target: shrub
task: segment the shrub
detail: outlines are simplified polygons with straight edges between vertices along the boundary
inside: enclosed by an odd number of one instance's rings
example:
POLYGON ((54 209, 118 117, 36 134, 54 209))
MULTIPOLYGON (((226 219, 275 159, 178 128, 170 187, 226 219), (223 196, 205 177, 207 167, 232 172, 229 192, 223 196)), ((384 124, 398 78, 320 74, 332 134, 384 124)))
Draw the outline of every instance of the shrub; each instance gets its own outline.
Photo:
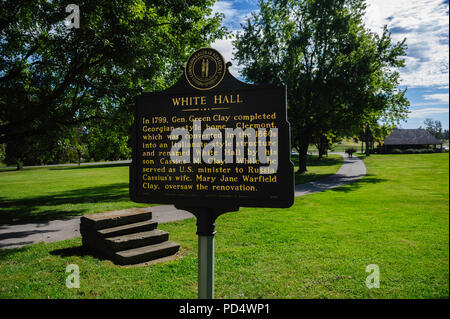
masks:
POLYGON ((391 153, 394 154, 402 154, 403 153, 402 150, 401 150, 397 148, 393 149, 392 149, 391 153))

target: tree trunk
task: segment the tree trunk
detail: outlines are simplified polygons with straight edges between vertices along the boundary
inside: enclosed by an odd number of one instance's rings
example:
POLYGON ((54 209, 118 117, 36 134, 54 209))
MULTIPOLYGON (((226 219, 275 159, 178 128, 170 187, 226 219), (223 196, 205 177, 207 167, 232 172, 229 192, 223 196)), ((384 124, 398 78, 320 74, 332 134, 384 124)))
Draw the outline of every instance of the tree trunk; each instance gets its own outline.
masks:
POLYGON ((16 163, 17 170, 22 170, 23 168, 23 162, 21 160, 17 160, 16 163))
POLYGON ((318 158, 319 160, 323 158, 324 157, 322 156, 327 154, 328 144, 327 138, 325 136, 321 136, 319 140, 318 149, 318 158))
POLYGON ((298 150, 299 152, 299 168, 297 172, 298 173, 303 173, 307 171, 306 163, 307 159, 307 153, 310 139, 310 135, 307 130, 302 130, 300 131, 299 144, 298 150))
POLYGON ((370 130, 368 126, 366 126, 365 135, 365 142, 366 146, 365 153, 366 156, 370 156, 370 130))

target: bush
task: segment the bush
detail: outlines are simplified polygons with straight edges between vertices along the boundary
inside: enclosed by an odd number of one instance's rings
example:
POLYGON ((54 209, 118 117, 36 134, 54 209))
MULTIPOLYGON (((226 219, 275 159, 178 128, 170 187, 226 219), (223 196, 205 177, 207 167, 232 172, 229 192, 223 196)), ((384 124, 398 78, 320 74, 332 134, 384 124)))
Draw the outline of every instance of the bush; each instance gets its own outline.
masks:
POLYGON ((415 149, 411 148, 403 150, 397 148, 391 150, 391 154, 417 154, 432 153, 439 152, 441 151, 437 149, 435 150, 431 148, 421 149, 415 149))

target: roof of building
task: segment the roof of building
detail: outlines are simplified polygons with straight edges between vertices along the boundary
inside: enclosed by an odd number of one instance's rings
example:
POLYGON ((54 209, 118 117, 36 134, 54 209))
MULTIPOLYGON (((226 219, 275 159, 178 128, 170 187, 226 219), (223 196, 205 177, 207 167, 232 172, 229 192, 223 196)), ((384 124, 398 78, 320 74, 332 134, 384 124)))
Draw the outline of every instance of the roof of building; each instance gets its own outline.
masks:
POLYGON ((384 139, 384 145, 426 145, 441 144, 442 142, 436 138, 424 129, 394 129, 389 136, 384 139))

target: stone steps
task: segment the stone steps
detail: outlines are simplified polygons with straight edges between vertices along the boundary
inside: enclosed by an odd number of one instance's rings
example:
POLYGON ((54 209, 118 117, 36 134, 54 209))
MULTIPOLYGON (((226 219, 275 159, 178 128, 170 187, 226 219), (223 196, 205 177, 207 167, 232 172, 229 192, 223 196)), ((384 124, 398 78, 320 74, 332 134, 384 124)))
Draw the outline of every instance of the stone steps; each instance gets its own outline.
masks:
POLYGON ((169 237, 169 233, 161 230, 156 229, 151 231, 143 232, 108 238, 104 239, 109 247, 116 251, 126 250, 150 245, 158 244, 162 242, 168 241, 169 237))
POLYGON ((144 209, 128 209, 126 210, 88 215, 82 217, 80 223, 80 231, 82 235, 83 246, 97 255, 110 259, 114 262, 121 265, 126 265, 147 262, 156 259, 169 256, 178 252, 180 245, 174 242, 169 241, 169 233, 157 229, 157 222, 151 220, 153 214, 144 209))
MULTIPOLYGON (((132 234, 140 232, 149 231, 156 229, 158 224, 157 222, 150 220, 145 221, 136 223, 131 223, 131 224, 108 228, 102 229, 97 229, 97 233, 101 238, 115 237, 125 235, 132 234)), ((80 232, 83 234, 86 230, 86 226, 81 223, 80 226, 80 232)), ((89 227, 88 230, 89 232, 89 227)))
POLYGON ((174 254, 179 251, 180 244, 170 241, 166 241, 161 243, 153 245, 145 246, 124 251, 120 251, 116 253, 116 259, 119 264, 123 265, 130 264, 134 264, 143 262, 143 259, 147 261, 169 256, 174 254))
POLYGON ((151 220, 152 216, 152 212, 148 212, 146 208, 134 208, 132 209, 128 209, 117 211, 87 215, 81 217, 81 224, 92 229, 102 229, 115 227, 148 220, 151 220))

